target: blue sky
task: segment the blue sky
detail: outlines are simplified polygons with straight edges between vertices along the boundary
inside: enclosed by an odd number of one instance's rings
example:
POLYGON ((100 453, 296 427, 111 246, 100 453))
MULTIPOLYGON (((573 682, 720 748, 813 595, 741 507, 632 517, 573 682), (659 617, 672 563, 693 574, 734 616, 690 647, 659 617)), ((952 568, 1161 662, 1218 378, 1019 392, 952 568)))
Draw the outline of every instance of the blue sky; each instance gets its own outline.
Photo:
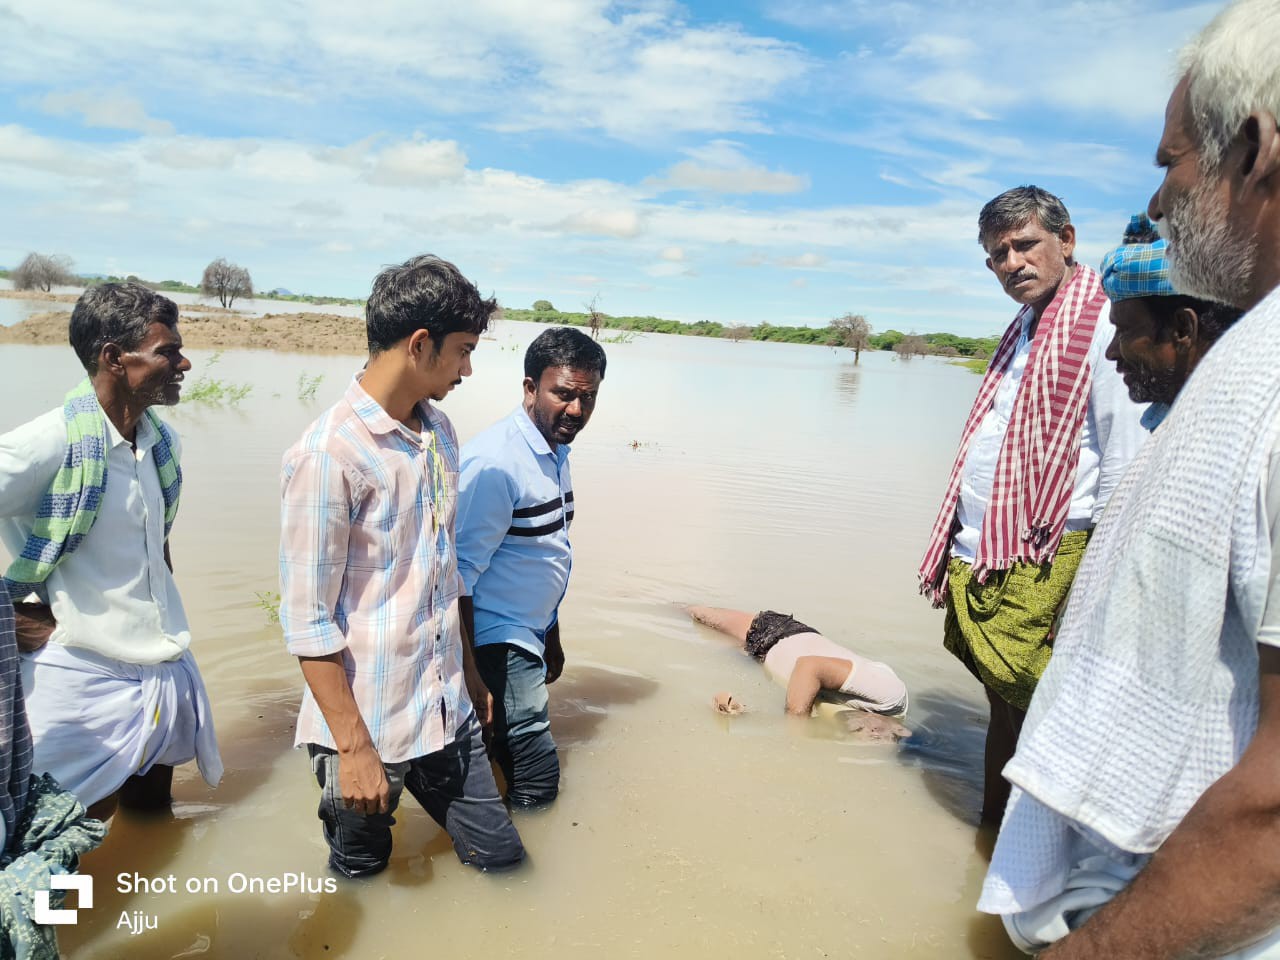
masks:
POLYGON ((1150 0, 1032 0, 1001 6, 909 0, 747 0, 743 3, 575 0, 435 2, 193 3, 0 0, 0 264, 14 264, 29 250, 70 255, 79 270, 196 282, 206 262, 220 255, 248 267, 258 287, 362 297, 380 266, 429 250, 454 261, 483 289, 513 307, 541 298, 574 310, 596 294, 606 313, 818 326, 847 310, 865 314, 875 328, 986 334, 1002 329, 1014 310, 984 268, 973 225, 982 202, 1009 186, 1032 181, 1064 196, 1078 227, 1083 259, 1095 265, 1157 183, 1151 160, 1171 86, 1174 53, 1221 5, 1150 0))

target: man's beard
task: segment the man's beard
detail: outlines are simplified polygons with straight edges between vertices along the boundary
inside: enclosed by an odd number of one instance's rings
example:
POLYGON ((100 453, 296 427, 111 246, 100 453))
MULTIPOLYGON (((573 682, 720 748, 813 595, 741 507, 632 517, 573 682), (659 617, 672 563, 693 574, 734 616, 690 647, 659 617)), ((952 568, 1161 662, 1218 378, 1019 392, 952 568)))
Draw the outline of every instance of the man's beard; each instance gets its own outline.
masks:
POLYGON ((1243 304, 1253 278, 1257 256, 1257 239, 1244 239, 1233 235, 1228 222, 1226 207, 1215 204, 1214 194, 1221 181, 1204 176, 1191 191, 1177 201, 1159 225, 1161 234, 1169 241, 1170 281, 1180 294, 1238 306, 1243 304))
POLYGON ((1172 404, 1176 397, 1182 384, 1180 375, 1173 369, 1154 370, 1146 367, 1126 365, 1133 382, 1128 388, 1131 402, 1144 403, 1156 402, 1172 404))

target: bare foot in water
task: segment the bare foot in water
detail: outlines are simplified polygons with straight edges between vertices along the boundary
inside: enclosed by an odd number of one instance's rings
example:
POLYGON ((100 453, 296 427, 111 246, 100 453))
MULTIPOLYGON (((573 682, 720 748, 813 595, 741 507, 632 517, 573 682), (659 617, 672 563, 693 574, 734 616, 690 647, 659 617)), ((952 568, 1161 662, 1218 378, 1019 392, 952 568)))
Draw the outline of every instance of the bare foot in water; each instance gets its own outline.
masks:
POLYGON ((727 715, 737 715, 745 712, 745 705, 730 694, 726 692, 718 692, 713 698, 712 704, 715 710, 719 713, 727 715))
POLYGON ((894 743, 912 736, 912 731, 895 719, 861 710, 855 709, 843 712, 840 717, 849 732, 862 741, 874 743, 894 743))

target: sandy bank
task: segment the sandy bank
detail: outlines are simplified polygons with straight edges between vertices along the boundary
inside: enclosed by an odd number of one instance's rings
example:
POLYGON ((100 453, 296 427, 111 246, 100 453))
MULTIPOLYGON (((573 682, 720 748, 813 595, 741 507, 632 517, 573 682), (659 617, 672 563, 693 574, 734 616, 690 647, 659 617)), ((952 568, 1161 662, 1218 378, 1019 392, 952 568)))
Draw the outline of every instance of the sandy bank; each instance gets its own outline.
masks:
MULTIPOLYGON (((368 350, 364 318, 320 313, 269 314, 254 316, 216 310, 207 307, 181 305, 180 310, 180 331, 187 346, 198 348, 275 350, 285 352, 363 355, 368 350)), ((0 327, 0 343, 41 344, 67 344, 69 315, 66 311, 52 311, 33 315, 10 327, 0 327)))
MULTIPOLYGON (((80 294, 68 293, 50 293, 26 290, 21 291, 9 290, 0 290, 0 299, 9 299, 42 302, 75 303, 79 300, 80 294)), ((203 313, 237 314, 241 311, 229 310, 218 305, 191 304, 184 304, 179 306, 182 312, 203 313)))
POLYGON ((14 290, 0 290, 0 299, 13 299, 35 301, 73 303, 78 300, 80 294, 50 293, 41 291, 27 290, 20 291, 14 290))

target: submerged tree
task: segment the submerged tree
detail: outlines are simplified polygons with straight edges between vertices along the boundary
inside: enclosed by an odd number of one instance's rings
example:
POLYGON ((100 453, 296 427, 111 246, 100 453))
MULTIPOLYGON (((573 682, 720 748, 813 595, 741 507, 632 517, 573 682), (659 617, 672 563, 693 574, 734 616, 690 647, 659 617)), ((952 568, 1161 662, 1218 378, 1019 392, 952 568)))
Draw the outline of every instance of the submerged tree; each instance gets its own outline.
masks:
POLYGON ((603 315, 598 309, 599 294, 598 293, 593 296, 589 302, 585 304, 588 314, 588 322, 593 339, 598 339, 601 326, 602 325, 603 315))
POLYGON ((929 354, 930 348, 924 337, 914 334, 904 336, 892 349, 903 359, 909 359, 916 356, 924 356, 929 354))
POLYGON ((37 254, 33 252, 28 255, 10 275, 15 290, 40 290, 48 293, 54 285, 71 285, 77 283, 77 279, 72 272, 73 263, 71 259, 65 256, 37 254))
POLYGON ((253 287, 250 275, 246 268, 231 263, 220 257, 209 264, 205 269, 201 282, 201 291, 204 296, 218 298, 224 308, 230 308, 236 298, 251 298, 253 294, 253 287))
POLYGON ((867 319, 861 315, 848 313, 831 321, 830 328, 839 338, 842 345, 855 351, 855 364, 859 362, 861 351, 868 348, 872 330, 871 325, 867 319))

